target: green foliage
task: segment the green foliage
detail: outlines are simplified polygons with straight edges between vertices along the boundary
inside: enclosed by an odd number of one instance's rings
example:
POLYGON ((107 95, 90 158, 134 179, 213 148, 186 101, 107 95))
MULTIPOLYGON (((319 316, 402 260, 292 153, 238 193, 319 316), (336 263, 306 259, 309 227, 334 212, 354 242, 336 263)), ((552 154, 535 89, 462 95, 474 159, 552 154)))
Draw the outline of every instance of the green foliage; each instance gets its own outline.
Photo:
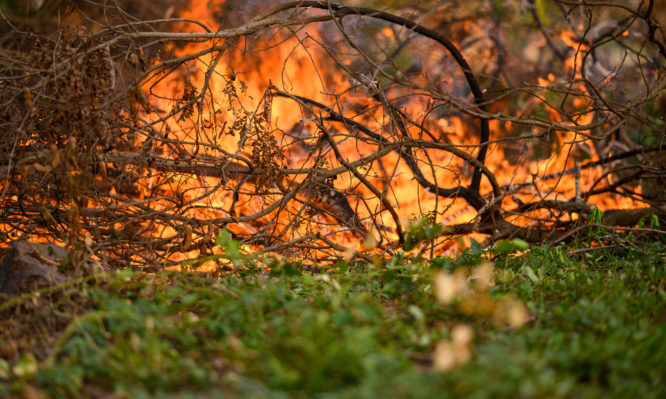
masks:
POLYGON ((536 7, 537 14, 543 25, 549 25, 549 19, 546 10, 546 1, 542 0, 535 0, 534 3, 534 7, 536 7))
POLYGON ((416 248, 421 243, 434 240, 440 232, 444 229, 443 225, 433 222, 431 217, 425 217, 412 222, 406 226, 405 233, 405 240, 403 244, 403 249, 406 251, 410 251, 416 248))
POLYGON ((518 238, 510 240, 503 240, 497 243, 495 247, 490 250, 491 253, 495 255, 508 255, 521 250, 526 250, 529 248, 529 244, 523 240, 518 238))
MULTIPOLYGON (((501 242, 488 254, 475 245, 455 259, 439 257, 427 263, 403 257, 390 258, 383 267, 354 262, 344 269, 320 274, 304 273, 301 264, 268 258, 271 273, 232 273, 220 278, 193 272, 165 272, 148 275, 122 270, 95 286, 72 288, 72 293, 90 302, 89 310, 72 319, 46 359, 37 358, 25 348, 14 357, 0 361, 0 396, 35 387, 55 397, 81 397, 88 387, 126 397, 249 397, 390 398, 471 397, 554 398, 563 397, 663 397, 666 393, 666 266, 661 243, 646 244, 641 250, 631 246, 578 252, 578 246, 528 247, 522 241, 516 240, 501 242), (473 269, 490 255, 495 259, 495 284, 488 293, 495 298, 514 296, 527 305, 530 315, 528 324, 517 330, 460 311, 459 306, 443 306, 435 300, 431 279, 440 270, 473 269), (452 328, 462 322, 473 327, 476 337, 470 362, 445 374, 434 371, 429 361, 436 343, 450 336, 452 328)), ((239 268, 244 260, 230 236, 221 234, 217 242, 225 248, 225 257, 237 259, 239 268)))

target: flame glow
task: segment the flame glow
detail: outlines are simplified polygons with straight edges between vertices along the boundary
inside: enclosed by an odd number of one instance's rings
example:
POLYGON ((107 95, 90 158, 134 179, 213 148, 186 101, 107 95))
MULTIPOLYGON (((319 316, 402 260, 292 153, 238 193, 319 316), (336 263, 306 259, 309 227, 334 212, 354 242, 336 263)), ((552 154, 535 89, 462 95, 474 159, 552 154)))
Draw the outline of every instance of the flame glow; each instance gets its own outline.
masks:
MULTIPOLYGON (((244 110, 254 115, 270 100, 270 131, 279 146, 286 149, 284 166, 293 169, 314 167, 313 156, 303 144, 316 145, 317 123, 293 100, 264 97, 270 84, 281 90, 328 105, 337 110, 358 109, 363 115, 359 120, 374 130, 386 132, 386 114, 368 95, 369 85, 381 80, 383 76, 368 76, 368 82, 354 82, 341 66, 352 66, 359 59, 342 57, 338 65, 322 49, 331 40, 321 36, 322 30, 307 28, 294 35, 278 32, 263 34, 260 40, 241 39, 216 61, 217 53, 212 53, 186 65, 181 74, 173 74, 150 88, 151 93, 159 97, 176 98, 189 86, 217 94, 231 87, 245 95, 234 104, 228 104, 229 97, 211 96, 220 102, 207 104, 188 120, 168 119, 169 129, 179 140, 192 142, 191 152, 220 157, 220 148, 238 156, 251 157, 246 148, 239 148, 239 135, 224 134, 222 128, 225 121, 234 121, 244 110), (289 135, 296 135, 307 140, 297 142, 289 135)), ((509 162, 501 144, 490 144, 486 164, 502 185, 527 183, 535 176, 546 175, 576 167, 576 152, 589 145, 580 136, 591 132, 578 130, 544 135, 543 129, 491 121, 493 139, 534 133, 537 145, 525 146, 519 162, 509 162), (538 147, 546 156, 533 154, 538 147)), ((430 212, 438 215, 436 222, 447 225, 472 221, 477 213, 463 201, 439 198, 421 187, 414 179, 407 165, 393 152, 362 172, 389 198, 401 218, 406 219, 430 212)), ((293 204, 261 219, 267 223, 239 223, 227 227, 237 235, 260 234, 274 217, 278 221, 271 228, 290 232, 281 238, 286 242, 314 233, 331 236, 343 246, 350 246, 359 239, 349 232, 340 233, 334 219, 316 214, 309 223, 290 226, 301 205, 293 204)), ((475 127, 459 115, 431 118, 426 113, 431 111, 426 97, 414 95, 398 102, 405 113, 424 123, 436 138, 464 148, 477 144, 475 127)), ((568 201, 579 194, 580 187, 592 187, 598 179, 610 179, 600 167, 580 171, 579 175, 534 181, 528 188, 514 193, 514 201, 526 203, 548 199, 568 201)), ((183 216, 205 219, 230 216, 226 211, 234 201, 232 190, 220 190, 210 196, 203 193, 219 184, 219 179, 183 175, 173 184, 190 188, 184 200, 193 202, 192 210, 183 216)), ((418 158, 435 167, 425 172, 431 180, 444 187, 454 187, 469 180, 469 170, 448 152, 432 149, 418 150, 418 158)), ((363 220, 383 206, 380 200, 350 173, 342 173, 334 183, 337 189, 348 194, 350 204, 363 220)), ((455 80, 445 78, 451 75, 451 66, 439 61, 443 54, 423 48, 420 62, 425 69, 409 77, 417 84, 426 84, 426 77, 439 83, 443 90, 460 91, 455 80)), ((593 104, 583 99, 590 95, 582 83, 575 83, 572 88, 581 94, 572 100, 572 107, 578 111, 568 124, 585 125, 593 121, 593 104)), ((377 144, 338 138, 340 151, 350 161, 378 151, 377 144)), ((562 31, 561 40, 575 51, 565 62, 565 76, 574 73, 578 79, 583 45, 576 41, 573 32, 562 31)), ((601 209, 637 207, 637 203, 625 197, 607 195, 589 200, 601 209)), ((257 212, 267 205, 263 201, 240 193, 236 211, 241 215, 257 212)), ((210 4, 194 1, 182 17, 212 22, 210 4)), ((386 25, 374 35, 374 40, 388 44, 399 38, 405 38, 408 33, 386 25)), ((212 43, 189 43, 174 50, 174 56, 184 56, 206 50, 212 43)), ((532 212, 528 218, 519 214, 511 220, 516 223, 530 224, 548 216, 548 210, 532 212)), ((537 79, 542 93, 561 82, 551 73, 537 79)), ((566 123, 567 118, 553 108, 546 108, 551 120, 566 123)), ((387 94, 395 98, 408 93, 401 87, 387 89, 387 94)), ((341 165, 329 150, 324 159, 332 168, 341 165)), ((388 214, 383 211, 380 223, 390 228, 394 226, 388 214)), ((412 125, 409 133, 415 138, 423 137, 423 132, 412 125)), ((167 101, 156 105, 160 109, 172 110, 173 104, 167 101)), ((490 184, 484 179, 480 192, 490 193, 490 184)), ((332 131, 345 135, 344 126, 331 126, 332 131)), ((178 234, 168 227, 157 234, 162 235, 178 234)), ((415 47, 433 44, 414 41, 415 47)), ((489 57, 488 52, 481 52, 476 57, 489 57)), ((297 184, 303 177, 298 177, 289 184, 297 184)), ((162 151, 167 155, 170 150, 163 145, 162 151)), ((182 257, 191 257, 195 253, 184 253, 182 257)), ((392 61, 379 58, 377 63, 392 61)), ((276 199, 280 193, 266 197, 276 199)), ((480 29, 470 22, 471 29, 480 29)))
MULTIPOLYGON (((462 198, 445 198, 426 189, 414 178, 414 169, 398 151, 383 150, 406 139, 421 144, 413 148, 414 159, 424 178, 441 188, 469 187, 475 169, 450 150, 450 145, 476 158, 479 149, 479 112, 460 67, 441 46, 398 25, 351 15, 338 24, 332 21, 278 26, 231 38, 168 43, 140 88, 128 94, 136 124, 151 128, 137 131, 131 146, 97 159, 101 185, 109 169, 122 169, 121 157, 150 157, 149 167, 140 168, 131 194, 118 178, 107 188, 110 198, 131 197, 131 205, 117 199, 114 205, 139 207, 146 212, 169 214, 169 218, 115 223, 115 230, 155 240, 173 240, 169 261, 189 259, 221 250, 210 243, 223 227, 244 240, 241 251, 265 250, 289 256, 332 259, 336 256, 353 257, 359 250, 380 253, 380 246, 398 242, 397 221, 405 226, 427 215, 430 223, 446 226, 477 222, 479 213, 462 198), (328 211, 324 198, 334 199, 341 195, 361 225, 328 211), (326 172, 383 151, 371 161, 333 176, 326 172), (256 168, 263 174, 250 174, 256 168)), ((619 178, 606 167, 579 168, 579 162, 598 160, 601 152, 594 147, 602 129, 613 130, 610 123, 594 127, 598 93, 588 84, 592 79, 602 87, 613 87, 618 70, 595 64, 594 77, 586 53, 591 47, 581 36, 584 26, 561 30, 557 46, 567 46, 559 65, 538 73, 515 94, 500 87, 502 67, 493 41, 488 38, 489 25, 468 18, 459 23, 464 34, 451 38, 487 90, 490 135, 485 165, 506 193, 501 203, 508 222, 521 226, 548 228, 554 221, 577 220, 579 214, 543 208, 520 210, 522 205, 541 201, 586 202, 602 210, 644 207, 631 196, 608 194, 580 198, 587 191, 612 184, 619 178)), ((206 26, 240 25, 241 11, 224 14, 223 1, 193 2, 178 17, 203 22, 206 26)), ((484 235, 468 234, 463 242, 451 238, 437 241, 435 253, 448 253, 484 235)), ((523 53, 534 60, 550 42, 533 37, 523 53)), ((424 18, 423 24, 434 24, 450 7, 442 5, 424 18)), ((484 176, 479 191, 486 201, 494 199, 491 181, 484 176)), ((198 24, 180 22, 182 32, 201 31, 198 24)), ((250 4, 258 10, 274 6, 269 1, 250 4)), ((322 15, 324 11, 302 11, 304 17, 322 15)), ((126 63, 138 65, 140 56, 130 55, 126 63)), ((69 211, 78 218, 79 209, 74 203, 69 211)), ((104 206, 89 200, 89 208, 104 206)), ((635 186, 634 193, 641 195, 641 186, 635 186)))

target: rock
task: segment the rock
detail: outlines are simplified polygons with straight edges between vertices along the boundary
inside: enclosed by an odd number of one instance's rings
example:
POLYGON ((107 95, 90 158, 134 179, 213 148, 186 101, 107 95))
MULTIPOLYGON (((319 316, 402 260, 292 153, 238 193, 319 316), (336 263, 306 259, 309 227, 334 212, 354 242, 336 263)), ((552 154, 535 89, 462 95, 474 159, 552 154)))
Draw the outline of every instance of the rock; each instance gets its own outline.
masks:
POLYGON ((0 294, 6 294, 10 296, 18 295, 27 288, 32 289, 61 284, 67 281, 65 276, 57 270, 61 259, 67 256, 67 251, 62 247, 50 244, 40 244, 23 241, 15 241, 11 245, 0 266, 0 294))

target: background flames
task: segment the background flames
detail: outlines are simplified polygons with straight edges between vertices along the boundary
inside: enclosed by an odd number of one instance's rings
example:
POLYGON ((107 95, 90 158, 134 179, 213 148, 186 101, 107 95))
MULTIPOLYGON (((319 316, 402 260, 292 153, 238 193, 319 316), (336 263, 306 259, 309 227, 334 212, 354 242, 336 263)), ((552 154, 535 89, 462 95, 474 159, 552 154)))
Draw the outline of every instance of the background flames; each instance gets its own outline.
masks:
MULTIPOLYGON (((460 67, 441 46, 407 28, 363 16, 347 15, 341 20, 298 25, 276 24, 251 34, 222 38, 162 39, 129 34, 124 53, 109 51, 109 59, 118 70, 116 92, 124 90, 128 106, 114 114, 125 119, 108 143, 58 140, 50 151, 44 145, 28 174, 46 176, 63 167, 54 158, 77 159, 76 151, 90 153, 85 161, 93 172, 88 183, 95 185, 95 195, 75 194, 64 203, 52 203, 39 214, 52 225, 76 225, 77 238, 62 232, 41 239, 69 241, 89 238, 98 243, 114 236, 128 242, 139 236, 146 250, 116 251, 114 256, 140 262, 169 264, 218 251, 212 240, 223 227, 244 243, 244 249, 315 259, 334 259, 350 247, 363 251, 368 234, 380 240, 380 251, 394 251, 398 240, 394 211, 403 227, 426 216, 429 224, 447 226, 480 223, 479 211, 460 198, 443 198, 423 188, 404 159, 393 150, 355 168, 365 181, 349 171, 333 175, 326 172, 345 167, 321 130, 326 129, 346 162, 358 161, 406 138, 434 144, 414 148, 414 158, 426 178, 440 187, 468 186, 474 169, 441 146, 450 144, 476 157, 479 150, 479 117, 489 119, 491 135, 485 164, 503 190, 503 216, 512 224, 546 230, 558 223, 577 220, 580 213, 545 207, 525 208, 525 204, 557 201, 595 206, 602 210, 639 208, 655 204, 655 185, 637 177, 598 196, 585 193, 620 182, 634 171, 635 164, 616 162, 588 168, 586 164, 658 141, 659 133, 650 133, 652 142, 642 142, 632 129, 664 129, 655 107, 655 89, 664 87, 662 61, 653 45, 635 57, 619 41, 600 44, 604 37, 622 37, 626 47, 645 42, 646 23, 624 24, 621 10, 600 11, 591 17, 573 7, 568 21, 540 21, 541 31, 512 32, 519 24, 535 26, 522 2, 507 2, 500 11, 485 4, 475 12, 456 2, 425 4, 421 7, 394 7, 391 11, 441 32, 461 50, 485 91, 488 113, 476 107, 460 67), (401 137, 387 103, 402 113, 409 137, 401 137), (350 120, 387 140, 384 144, 366 136, 350 120), (341 124, 315 102, 349 119, 341 124), (504 22, 493 17, 513 10, 518 16, 504 22), (108 209, 118 210, 122 216, 101 215, 108 209), (84 227, 110 225, 112 232, 84 227), (141 76, 140 84, 132 86, 130 76, 141 76)), ((175 32, 227 31, 242 28, 257 14, 277 5, 272 2, 192 2, 178 14, 175 32)), ((435 254, 454 250, 462 243, 445 234, 432 242, 435 254)), ((291 10, 277 15, 286 20, 327 14, 327 10, 291 10)), ((487 202, 494 199, 489 179, 482 178, 480 192, 487 202)), ((85 165, 70 166, 61 172, 73 176, 85 165)), ((9 238, 17 225, 5 224, 2 229, 9 238)), ((483 240, 489 236, 478 232, 464 236, 483 240)), ((11 195, 15 183, 6 181, 4 189, 11 195)))

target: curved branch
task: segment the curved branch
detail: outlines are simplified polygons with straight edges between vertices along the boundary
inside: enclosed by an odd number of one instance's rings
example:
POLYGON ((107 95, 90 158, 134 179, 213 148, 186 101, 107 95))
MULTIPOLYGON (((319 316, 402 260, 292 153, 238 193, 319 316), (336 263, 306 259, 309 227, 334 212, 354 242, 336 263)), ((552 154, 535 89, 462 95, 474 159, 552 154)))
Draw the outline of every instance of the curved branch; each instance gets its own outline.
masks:
MULTIPOLYGON (((415 146, 403 142, 401 146, 394 149, 406 163, 415 177, 419 184, 429 191, 444 198, 463 198, 477 210, 481 209, 485 206, 485 202, 478 193, 466 187, 444 188, 438 186, 428 180, 418 166, 410 149, 415 146)), ((319 108, 329 114, 324 120, 339 122, 343 123, 354 128, 375 140, 380 144, 396 144, 390 143, 382 136, 372 131, 364 125, 346 117, 327 106, 316 101, 303 97, 283 92, 273 87, 273 95, 280 97, 289 98, 293 100, 319 108)), ((497 197, 501 196, 501 189, 494 176, 478 159, 459 149, 452 145, 442 143, 420 142, 423 147, 440 148, 450 152, 464 160, 480 170, 489 180, 493 188, 493 194, 497 197)), ((408 140, 411 142, 418 142, 414 140, 408 140)))
MULTIPOLYGON (((383 11, 361 7, 349 7, 334 3, 315 1, 294 1, 280 6, 256 18, 257 21, 280 12, 292 9, 313 8, 334 11, 333 16, 340 19, 348 15, 359 15, 382 20, 402 26, 437 42, 447 50, 461 68, 470 89, 473 95, 475 104, 486 115, 488 111, 484 96, 477 79, 463 55, 452 42, 442 35, 415 22, 383 11)), ((479 117, 480 123, 480 148, 476 159, 483 164, 487 153, 487 143, 490 137, 489 118, 479 117)), ((479 193, 482 172, 480 168, 475 167, 471 183, 466 190, 470 192, 469 197, 479 193)), ((475 204, 479 199, 474 199, 475 204)))

